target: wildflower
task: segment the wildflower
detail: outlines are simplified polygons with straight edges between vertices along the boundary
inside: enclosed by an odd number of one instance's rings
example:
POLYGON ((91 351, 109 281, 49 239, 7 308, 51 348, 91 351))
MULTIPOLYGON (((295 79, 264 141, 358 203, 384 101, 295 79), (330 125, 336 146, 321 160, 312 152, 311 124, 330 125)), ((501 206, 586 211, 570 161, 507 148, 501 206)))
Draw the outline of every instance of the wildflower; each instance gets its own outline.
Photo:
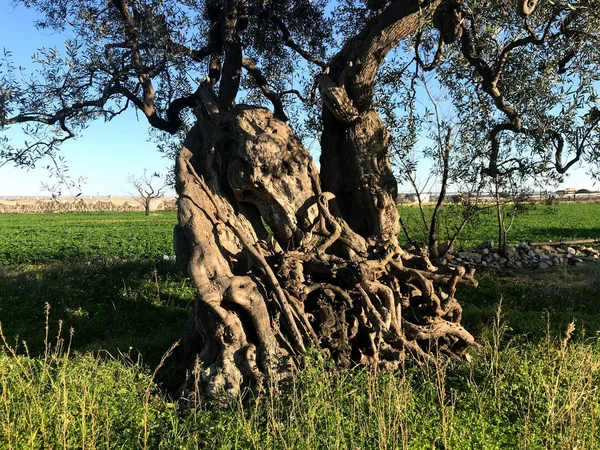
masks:
POLYGON ((168 403, 166 404, 167 408, 171 409, 175 407, 175 404, 173 403, 168 403))

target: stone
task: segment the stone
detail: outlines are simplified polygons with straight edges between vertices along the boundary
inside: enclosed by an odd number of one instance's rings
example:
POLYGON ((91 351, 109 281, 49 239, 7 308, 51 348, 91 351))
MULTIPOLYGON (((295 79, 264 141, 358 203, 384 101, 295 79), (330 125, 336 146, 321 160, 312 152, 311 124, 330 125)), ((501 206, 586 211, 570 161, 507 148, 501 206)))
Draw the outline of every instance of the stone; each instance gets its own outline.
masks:
POLYGON ((469 255, 469 259, 478 264, 479 263, 482 261, 482 256, 478 253, 470 253, 469 255))
POLYGON ((478 247, 478 249, 491 249, 494 247, 494 243, 493 240, 489 240, 482 242, 478 247))
POLYGON ((491 250, 487 248, 483 248, 482 250, 481 248, 481 254, 484 255, 489 255, 490 251, 491 250))
POLYGON ((566 252, 567 250, 567 253, 571 255, 575 255, 577 253, 575 249, 572 247, 567 247, 566 252))
POLYGON ((538 268, 543 270, 545 269, 549 269, 550 266, 544 262, 543 262, 538 265, 538 268))

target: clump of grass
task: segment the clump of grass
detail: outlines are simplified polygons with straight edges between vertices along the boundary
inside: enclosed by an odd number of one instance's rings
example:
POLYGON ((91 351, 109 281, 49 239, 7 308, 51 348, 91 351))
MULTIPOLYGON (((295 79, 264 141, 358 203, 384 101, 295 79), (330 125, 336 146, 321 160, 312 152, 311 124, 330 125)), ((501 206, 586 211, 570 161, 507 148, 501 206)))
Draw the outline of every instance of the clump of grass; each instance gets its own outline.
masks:
MULTIPOLYGON (((2 344, 0 353, 0 449, 74 448, 83 449, 108 448, 154 448, 161 441, 160 436, 171 415, 177 415, 170 410, 166 397, 159 394, 154 378, 159 367, 151 374, 139 363, 135 363, 126 354, 114 359, 111 355, 72 354, 71 349, 74 330, 70 330, 67 343, 62 336, 62 322, 54 343, 49 342, 49 305, 46 303, 45 350, 40 357, 32 357, 29 353, 26 342, 22 341, 22 349, 9 343, 0 326, 0 337, 2 344)), ((164 356, 169 356, 174 346, 164 356)))

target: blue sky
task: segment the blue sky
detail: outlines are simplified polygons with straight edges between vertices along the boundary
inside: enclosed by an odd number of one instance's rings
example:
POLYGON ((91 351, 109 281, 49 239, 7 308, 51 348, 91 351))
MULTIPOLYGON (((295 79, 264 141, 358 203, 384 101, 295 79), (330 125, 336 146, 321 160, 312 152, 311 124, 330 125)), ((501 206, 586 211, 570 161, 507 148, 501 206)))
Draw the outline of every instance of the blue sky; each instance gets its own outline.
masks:
MULTIPOLYGON (((171 162, 158 152, 155 145, 148 141, 148 126, 144 116, 137 118, 134 110, 130 110, 108 123, 101 120, 94 122, 75 140, 67 141, 63 146, 60 154, 64 156, 72 177, 85 176, 87 181, 83 186, 83 195, 105 195, 124 196, 132 191, 125 180, 129 173, 140 174, 145 168, 152 172, 166 173, 171 162)), ((8 0, 0 0, 0 49, 5 48, 12 52, 14 65, 31 66, 31 55, 40 47, 62 46, 63 39, 48 32, 41 33, 33 25, 36 16, 34 12, 23 7, 13 8, 8 0)), ((48 171, 44 168, 48 163, 41 162, 35 169, 18 168, 6 165, 0 169, 0 196, 34 195, 46 195, 41 189, 41 183, 48 180, 48 171)), ((23 141, 20 133, 15 127, 6 133, 14 146, 23 141)))
MULTIPOLYGON (((135 111, 131 110, 107 123, 100 121, 94 122, 78 139, 69 141, 62 146, 61 155, 65 157, 72 177, 85 176, 87 181, 83 186, 83 194, 87 196, 105 195, 126 196, 132 191, 125 180, 129 173, 139 174, 145 169, 154 172, 166 173, 171 162, 158 152, 155 145, 148 141, 148 126, 143 116, 136 117, 135 111)), ((14 64, 31 68, 31 55, 40 47, 62 46, 63 38, 48 32, 40 32, 32 25, 37 16, 34 12, 21 6, 13 8, 10 0, 0 0, 0 47, 12 51, 14 64)), ((39 163, 36 169, 28 169, 5 166, 0 169, 0 197, 24 195, 29 196, 48 195, 41 188, 42 182, 48 181, 48 173, 44 168, 48 163, 39 163)), ((585 168, 579 168, 571 172, 562 187, 593 188, 593 183, 585 173, 585 168)), ((23 140, 17 129, 9 129, 7 134, 12 140, 14 146, 23 140)), ((400 191, 409 191, 407 187, 401 186, 400 191)), ((316 156, 313 147, 311 153, 316 156)))

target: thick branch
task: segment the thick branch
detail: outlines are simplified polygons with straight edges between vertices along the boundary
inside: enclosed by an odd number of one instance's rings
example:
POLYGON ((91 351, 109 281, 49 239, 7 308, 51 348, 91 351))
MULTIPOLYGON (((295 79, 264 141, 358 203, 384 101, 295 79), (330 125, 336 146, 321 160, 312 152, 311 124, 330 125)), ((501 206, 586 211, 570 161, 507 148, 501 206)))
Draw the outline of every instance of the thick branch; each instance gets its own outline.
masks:
POLYGON ((240 39, 237 28, 237 24, 240 7, 237 0, 225 0, 220 20, 221 24, 221 37, 225 53, 225 57, 219 91, 219 104, 223 110, 227 110, 233 107, 239 89, 241 78, 242 58, 242 49, 240 39))
POLYGON ((439 0, 431 0, 420 3, 412 0, 392 2, 387 8, 369 22, 363 31, 348 41, 332 61, 330 65, 331 69, 331 77, 336 81, 338 86, 344 86, 357 109, 362 112, 372 108, 374 80, 378 70, 386 55, 411 33, 417 30, 425 15, 433 12, 434 8, 439 4, 439 0))

